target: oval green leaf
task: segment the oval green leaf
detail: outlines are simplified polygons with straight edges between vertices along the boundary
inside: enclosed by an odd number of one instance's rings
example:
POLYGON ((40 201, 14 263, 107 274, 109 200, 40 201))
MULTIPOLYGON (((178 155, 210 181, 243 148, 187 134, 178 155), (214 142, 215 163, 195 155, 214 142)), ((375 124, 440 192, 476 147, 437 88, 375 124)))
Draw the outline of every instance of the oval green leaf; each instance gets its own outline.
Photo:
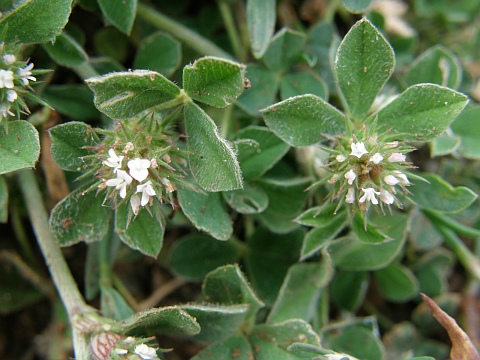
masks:
POLYGON ((47 43, 43 45, 44 49, 48 54, 57 64, 62 65, 68 67, 78 66, 88 61, 88 56, 81 46, 81 45, 77 43, 75 39, 65 32, 64 32, 58 36, 53 43, 47 43))
POLYGON ((364 119, 367 115, 370 108, 376 97, 393 72, 395 61, 394 53, 392 48, 383 36, 372 24, 368 19, 364 18, 354 25, 347 34, 338 48, 335 62, 334 71, 346 108, 351 115, 356 119, 364 119))
POLYGON ((40 153, 40 145, 38 132, 33 125, 26 121, 13 121, 2 125, 0 129, 0 158, 2 159, 0 162, 0 174, 11 172, 20 169, 33 167, 37 161, 40 153))
POLYGON ((268 196, 264 190, 260 187, 252 183, 247 182, 243 189, 227 192, 222 193, 225 200, 233 209, 242 214, 254 214, 263 212, 267 208, 269 200, 268 196))
POLYGON ((413 298, 418 295, 419 288, 419 284, 413 273, 407 268, 398 264, 392 264, 387 267, 379 270, 374 273, 379 287, 381 291, 387 300, 395 302, 405 302, 413 298))
POLYGON ((247 0, 247 24, 249 33, 250 45, 253 54, 256 59, 261 58, 267 49, 271 37, 274 31, 276 18, 276 0, 265 0, 261 1, 253 0, 247 0))
POLYGON ((132 28, 135 19, 136 11, 137 0, 123 0, 120 2, 116 0, 98 0, 98 3, 103 14, 108 22, 114 25, 118 29, 126 34, 129 34, 132 28))

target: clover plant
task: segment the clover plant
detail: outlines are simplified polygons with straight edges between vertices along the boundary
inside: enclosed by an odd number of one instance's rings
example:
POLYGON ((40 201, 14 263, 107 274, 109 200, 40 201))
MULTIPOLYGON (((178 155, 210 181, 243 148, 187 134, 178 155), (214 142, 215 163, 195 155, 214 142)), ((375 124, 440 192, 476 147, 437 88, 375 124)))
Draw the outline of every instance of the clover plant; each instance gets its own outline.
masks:
MULTIPOLYGON (((35 308, 45 296, 54 309, 52 323, 66 325, 47 341, 45 358, 108 359, 372 359, 479 359, 472 318, 458 325, 453 318, 473 311, 480 278, 478 209, 479 107, 476 40, 458 42, 464 28, 478 35, 479 27, 469 23, 480 11, 480 1, 452 3, 416 0, 413 7, 404 2, 361 0, 287 2, 246 0, 219 0, 214 3, 95 0, 66 1, 29 0, 0 2, 0 222, 11 224, 4 250, 0 251, 2 279, 0 311, 9 315, 35 308), (30 237, 35 237, 50 274, 46 274, 30 237), (30 220, 33 235, 23 229, 23 214, 30 220), (441 341, 441 326, 447 331, 451 344, 441 341), (432 28, 446 32, 442 40, 432 28)), ((14 348, 4 358, 22 357, 14 348)))

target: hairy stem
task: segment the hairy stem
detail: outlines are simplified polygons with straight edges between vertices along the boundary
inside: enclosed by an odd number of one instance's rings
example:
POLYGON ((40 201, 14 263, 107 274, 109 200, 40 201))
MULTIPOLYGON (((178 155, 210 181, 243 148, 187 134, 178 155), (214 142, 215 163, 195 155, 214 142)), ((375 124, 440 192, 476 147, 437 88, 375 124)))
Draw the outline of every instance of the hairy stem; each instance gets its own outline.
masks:
POLYGON ((473 238, 480 238, 480 230, 464 225, 450 217, 427 210, 422 210, 427 216, 433 222, 437 223, 438 222, 462 236, 473 238))
POLYGON ((218 0, 218 4, 220 12, 224 22, 226 30, 230 40, 235 55, 240 62, 244 62, 246 60, 246 56, 243 45, 242 45, 239 34, 235 25, 235 22, 232 13, 230 5, 226 1, 222 0, 218 0))
POLYGON ((231 55, 223 50, 213 43, 179 23, 160 13, 151 7, 139 2, 137 8, 137 16, 154 26, 171 34, 180 41, 184 43, 191 48, 203 55, 210 55, 228 59, 232 59, 231 55))

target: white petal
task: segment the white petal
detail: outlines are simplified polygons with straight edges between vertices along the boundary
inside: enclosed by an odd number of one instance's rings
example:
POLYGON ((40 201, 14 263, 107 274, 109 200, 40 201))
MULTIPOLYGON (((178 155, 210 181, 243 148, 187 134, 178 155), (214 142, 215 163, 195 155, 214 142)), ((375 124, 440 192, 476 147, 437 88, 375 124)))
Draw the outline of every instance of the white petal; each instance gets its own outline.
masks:
POLYGON ((389 156, 388 161, 391 162, 404 162, 406 160, 406 156, 404 154, 400 153, 393 153, 389 156))
POLYGON ((355 180, 356 176, 355 172, 351 169, 343 176, 348 180, 348 184, 351 185, 352 185, 354 180, 355 180))
POLYGON ((378 164, 379 163, 383 160, 383 156, 379 153, 376 153, 376 154, 372 156, 371 160, 374 164, 378 164))
POLYGON ((345 202, 351 204, 355 202, 355 189, 352 187, 351 186, 348 190, 346 197, 345 202))
POLYGON ((131 206, 133 211, 135 215, 138 215, 139 210, 140 206, 140 199, 138 195, 135 194, 131 196, 130 201, 131 206))
POLYGON ((368 152, 365 147, 365 145, 363 142, 359 142, 357 143, 352 143, 351 146, 352 152, 349 154, 360 158, 363 156, 363 155, 368 153, 368 152))
POLYGON ((394 198, 392 194, 391 194, 387 191, 383 189, 382 189, 379 197, 381 201, 387 204, 393 204, 394 202, 394 198))
POLYGON ((388 175, 384 177, 384 179, 385 183, 389 185, 395 186, 399 181, 395 176, 391 175, 388 175))
POLYGON ((124 181, 123 183, 116 187, 118 188, 115 188, 120 190, 119 194, 121 198, 125 198, 126 196, 126 185, 127 185, 124 181))
POLYGON ((111 187, 111 186, 115 186, 115 187, 117 186, 125 180, 117 178, 116 178, 114 179, 110 179, 105 182, 105 185, 111 187))
POLYGON ((340 162, 344 162, 346 159, 346 157, 342 155, 337 155, 336 158, 337 161, 340 162))

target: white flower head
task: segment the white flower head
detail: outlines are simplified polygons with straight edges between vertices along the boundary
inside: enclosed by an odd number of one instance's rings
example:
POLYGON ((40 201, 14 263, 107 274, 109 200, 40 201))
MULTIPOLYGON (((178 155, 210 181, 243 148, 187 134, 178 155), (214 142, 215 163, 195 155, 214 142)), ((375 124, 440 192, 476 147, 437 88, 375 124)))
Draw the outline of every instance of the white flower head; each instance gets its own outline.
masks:
POLYGON ((18 97, 17 92, 15 90, 11 90, 11 89, 6 91, 6 98, 8 102, 14 102, 18 97))
POLYGON ((33 63, 30 63, 22 69, 20 67, 17 71, 17 73, 21 78, 22 84, 25 86, 29 84, 29 81, 36 81, 36 78, 32 76, 31 70, 33 69, 34 65, 33 63))
POLYGON ((373 155, 370 160, 372 162, 375 164, 379 164, 383 159, 383 156, 379 153, 377 153, 373 155))
POLYGON ((139 355, 142 359, 147 360, 153 360, 158 359, 158 358, 156 354, 156 350, 144 344, 140 344, 135 347, 134 352, 135 354, 139 355))
POLYGON ((391 162, 405 162, 406 158, 406 156, 404 154, 400 153, 393 153, 389 156, 388 161, 391 162))
POLYGON ((410 185, 410 183, 406 175, 400 171, 396 170, 397 171, 394 171, 396 175, 395 176, 401 181, 403 185, 410 185))
POLYGON ((135 215, 138 215, 140 208, 140 203, 141 205, 140 197, 137 195, 135 194, 130 197, 130 204, 133 211, 135 215))
POLYGON ((4 64, 8 66, 13 64, 14 62, 15 64, 16 59, 15 55, 11 54, 6 54, 2 57, 4 64))
POLYGON ((364 191, 364 194, 359 200, 360 203, 364 203, 366 201, 368 202, 369 200, 372 204, 376 205, 378 204, 378 200, 376 199, 375 195, 380 195, 380 192, 376 191, 372 188, 362 188, 362 191, 364 191))
POLYGON ((105 184, 110 187, 115 186, 115 190, 119 190, 119 194, 121 198, 125 198, 126 196, 126 188, 132 181, 132 177, 129 176, 126 171, 125 171, 118 169, 116 173, 117 177, 118 178, 107 180, 105 184))
POLYGON ((122 165, 122 161, 124 157, 125 156, 117 156, 113 148, 109 149, 108 153, 110 156, 108 159, 103 162, 103 164, 109 167, 113 167, 114 168, 113 172, 116 173, 122 165))
POLYGON ((388 175, 384 177, 384 179, 385 183, 389 185, 394 186, 399 183, 400 179, 399 181, 395 176, 391 175, 388 175))
POLYGON ((349 204, 353 204, 355 201, 355 189, 354 187, 350 187, 347 192, 347 193, 346 197, 345 202, 349 204))
POLYGON ((151 164, 150 160, 146 159, 136 158, 135 159, 128 161, 127 165, 130 170, 130 175, 136 180, 140 182, 146 179, 149 173, 148 170, 151 164))
POLYGON ((349 154, 360 158, 363 156, 363 155, 368 153, 368 152, 365 147, 365 145, 363 142, 359 142, 357 143, 352 143, 351 146, 352 152, 349 154))
POLYGON ((10 106, 9 104, 1 103, 0 106, 0 116, 3 118, 7 118, 9 115, 14 116, 14 113, 10 111, 10 106))
POLYGON ((14 80, 14 76, 13 71, 0 69, 0 88, 4 88, 13 89, 14 85, 13 80, 14 80))
POLYGON ((387 204, 392 204, 394 203, 394 199, 393 195, 389 192, 383 189, 380 192, 380 193, 379 197, 381 201, 387 204))
POLYGON ((348 184, 351 185, 352 185, 354 180, 355 180, 356 176, 355 172, 351 169, 343 176, 348 180, 348 184))
POLYGON ((346 159, 347 158, 343 155, 337 155, 336 158, 337 161, 340 162, 344 162, 346 159))
POLYGON ((146 184, 137 185, 137 189, 136 193, 137 193, 141 192, 142 194, 141 203, 140 201, 141 206, 145 206, 149 201, 150 197, 155 196, 156 196, 156 193, 152 186, 152 182, 150 180, 145 183, 146 184))

